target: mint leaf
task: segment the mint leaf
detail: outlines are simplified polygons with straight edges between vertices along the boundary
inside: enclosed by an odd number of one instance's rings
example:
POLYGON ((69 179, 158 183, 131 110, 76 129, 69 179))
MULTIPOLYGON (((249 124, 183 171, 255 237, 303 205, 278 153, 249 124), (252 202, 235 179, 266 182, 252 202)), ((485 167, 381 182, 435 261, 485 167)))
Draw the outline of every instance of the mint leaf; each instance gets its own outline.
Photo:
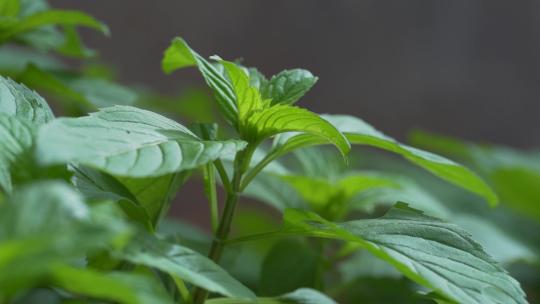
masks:
POLYGON ((6 192, 11 192, 13 187, 12 182, 12 175, 21 173, 26 170, 25 165, 28 165, 28 155, 31 155, 31 149, 33 144, 36 131, 34 126, 28 121, 0 113, 0 189, 6 192))
POLYGON ((185 281, 214 292, 230 297, 234 297, 242 299, 254 298, 255 296, 250 290, 231 276, 224 270, 212 261, 204 256, 188 248, 158 240, 154 237, 145 237, 133 242, 122 252, 117 254, 119 257, 136 264, 144 265, 155 268, 170 274, 176 276, 185 281))
POLYGON ((228 79, 210 63, 190 48, 188 44, 181 38, 177 37, 172 41, 170 46, 166 50, 162 62, 162 68, 164 72, 168 74, 178 69, 195 66, 198 68, 208 85, 214 92, 220 109, 226 120, 236 126, 238 112, 236 99, 234 91, 228 79))
POLYGON ((312 75, 309 71, 301 69, 294 69, 292 70, 285 70, 274 76, 260 88, 263 98, 272 100, 272 104, 293 104, 297 101, 314 86, 318 79, 318 78, 312 75))
POLYGON ((103 109, 86 117, 57 119, 41 128, 38 135, 37 150, 36 156, 43 164, 54 164, 75 162, 99 169, 114 175, 128 177, 154 177, 176 172, 194 169, 216 159, 233 153, 244 148, 245 143, 237 140, 219 141, 207 141, 201 140, 185 127, 158 114, 128 106, 116 106, 103 109))
POLYGON ((35 92, 27 88, 26 86, 19 84, 8 78, 0 77, 0 112, 10 116, 15 116, 19 118, 25 119, 36 124, 40 124, 45 123, 53 119, 54 115, 45 100, 35 92))
POLYGON ((445 180, 450 182, 482 197, 488 201, 491 205, 496 205, 498 201, 497 196, 487 184, 471 170, 453 161, 438 155, 403 144, 377 130, 368 124, 358 118, 345 115, 326 115, 322 116, 329 121, 339 130, 346 135, 347 139, 353 144, 358 144, 371 146, 375 147, 399 154, 418 166, 422 167, 445 180))
POLYGON ((373 254, 389 263, 410 279, 447 297, 460 303, 526 303, 525 295, 518 283, 502 268, 485 253, 479 244, 472 240, 468 233, 457 226, 425 215, 403 203, 399 203, 384 216, 378 219, 353 221, 342 223, 333 223, 325 220, 313 213, 291 209, 287 210, 284 215, 284 232, 319 237, 337 239, 357 243, 373 254))

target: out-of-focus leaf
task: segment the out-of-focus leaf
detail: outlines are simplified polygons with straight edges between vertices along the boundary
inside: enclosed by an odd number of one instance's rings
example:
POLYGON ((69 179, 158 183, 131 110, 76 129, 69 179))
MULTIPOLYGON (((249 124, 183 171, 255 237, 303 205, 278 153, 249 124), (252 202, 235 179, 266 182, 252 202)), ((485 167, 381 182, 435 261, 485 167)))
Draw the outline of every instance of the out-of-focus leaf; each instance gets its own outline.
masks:
POLYGON ((55 285, 75 294, 87 296, 97 299, 113 301, 116 303, 135 304, 139 304, 154 303, 159 304, 174 303, 160 284, 156 280, 144 275, 130 273, 114 272, 103 273, 91 270, 66 266, 57 266, 53 268, 51 276, 55 285))
POLYGON ((65 74, 50 72, 39 68, 34 65, 29 65, 24 72, 17 76, 19 80, 29 86, 33 87, 51 94, 59 99, 67 106, 72 106, 77 105, 83 109, 94 109, 97 107, 105 107, 115 105, 130 105, 134 103, 137 97, 135 93, 124 87, 104 79, 94 78, 77 75, 70 73, 65 74))
POLYGON ((25 165, 29 164, 28 158, 31 154, 31 149, 33 144, 36 131, 35 127, 28 121, 0 113, 0 189, 8 193, 12 191, 12 183, 13 175, 17 174, 20 175, 28 169, 25 165))
POLYGON ((295 210, 285 211, 283 232, 319 237, 338 239, 357 243, 370 252, 389 263, 410 279, 451 299, 463 303, 526 303, 525 295, 518 282, 514 279, 482 250, 481 246, 470 238, 469 234, 457 226, 427 216, 399 202, 393 209, 382 218, 371 220, 358 220, 339 224, 327 221, 313 213, 295 210))
POLYGON ((317 287, 321 270, 320 266, 322 262, 322 260, 318 253, 313 250, 306 244, 296 240, 282 240, 274 245, 267 254, 262 265, 261 276, 261 280, 259 286, 259 294, 266 296, 273 296, 285 293, 290 292, 300 287, 317 287))
POLYGON ((245 143, 237 140, 219 141, 204 141, 197 138, 193 133, 183 126, 171 120, 157 114, 132 107, 122 106, 117 106, 103 109, 86 117, 78 118, 66 118, 58 119, 40 129, 37 146, 37 156, 40 161, 47 164, 75 162, 100 169, 112 175, 138 178, 149 177, 155 177, 181 171, 191 170, 223 156, 234 153, 244 148, 245 143), (65 149, 66 145, 73 148, 65 149))
POLYGON ((117 256, 134 263, 156 268, 176 276, 185 281, 214 292, 230 297, 236 297, 242 299, 254 298, 255 296, 248 288, 244 286, 211 260, 200 254, 188 248, 178 245, 171 244, 152 237, 140 238, 133 242, 122 252, 117 256))
POLYGON ((222 298, 211 299, 205 302, 207 304, 337 304, 332 299, 318 291, 308 288, 301 288, 292 292, 282 295, 278 297, 268 298, 259 298, 251 300, 234 299, 230 299, 222 298))
POLYGON ((323 117, 332 123, 339 130, 346 135, 347 139, 353 144, 358 144, 372 146, 393 152, 401 155, 413 163, 452 183, 461 187, 486 199, 490 204, 495 205, 497 202, 497 196, 489 186, 479 177, 475 173, 461 165, 450 160, 432 153, 399 143, 394 139, 378 131, 368 124, 361 120, 355 117, 344 115, 324 115, 323 117))
POLYGON ((15 116, 22 119, 25 119, 36 124, 46 123, 54 118, 53 114, 45 100, 36 93, 25 86, 17 83, 7 78, 0 77, 0 112, 10 116, 15 116))
POLYGON ((65 183, 49 181, 27 185, 23 188, 16 190, 0 207, 0 287, 0 295, 14 293, 21 288, 30 287, 44 280, 54 265, 83 258, 87 252, 104 248, 108 246, 118 246, 131 236, 131 229, 118 218, 112 222, 110 205, 98 205, 90 209, 82 200, 81 196, 65 183))
POLYGON ((20 9, 20 5, 19 0, 2 0, 0 3, 0 17, 13 17, 18 15, 20 9))
POLYGON ((28 65, 32 64, 41 69, 48 70, 57 70, 64 69, 65 65, 59 60, 51 55, 41 52, 18 47, 8 46, 3 46, 0 50, 0 70, 3 75, 7 75, 13 78, 17 77, 19 73, 23 72, 28 65))
POLYGON ((109 31, 108 27, 91 16, 79 11, 59 10, 50 9, 52 10, 41 11, 23 18, 1 29, 0 34, 0 43, 5 41, 17 35, 35 30, 41 27, 49 25, 64 25, 83 26, 95 29, 108 35, 109 31))

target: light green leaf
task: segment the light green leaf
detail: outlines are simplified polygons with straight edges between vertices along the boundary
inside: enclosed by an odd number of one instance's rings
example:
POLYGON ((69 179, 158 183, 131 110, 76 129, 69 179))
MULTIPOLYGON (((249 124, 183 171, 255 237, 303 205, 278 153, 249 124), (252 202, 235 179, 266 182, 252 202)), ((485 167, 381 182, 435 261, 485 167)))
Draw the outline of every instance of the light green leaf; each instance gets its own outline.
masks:
POLYGON ((289 132, 300 132, 310 134, 318 137, 329 143, 334 144, 344 156, 350 151, 350 145, 347 139, 330 123, 316 114, 305 109, 287 105, 279 104, 256 112, 249 116, 246 123, 245 138, 254 142, 282 133, 289 132))
POLYGON ((25 171, 25 165, 30 154, 36 131, 34 126, 28 121, 0 113, 0 189, 8 193, 12 191, 12 179, 14 174, 22 174, 22 171, 25 171))
POLYGON ((336 239, 357 243, 370 252, 391 264, 407 277, 418 283, 460 303, 526 303, 525 295, 518 283, 502 268, 483 251, 480 245, 470 238, 469 234, 457 226, 426 216, 402 203, 398 203, 393 209, 382 218, 371 220, 359 220, 342 223, 334 223, 324 220, 316 214, 292 209, 285 212, 283 232, 336 239))
POLYGON ((473 172, 465 167, 446 158, 400 143, 394 139, 378 131, 368 124, 361 120, 355 117, 344 115, 324 115, 323 117, 329 121, 339 130, 346 135, 347 139, 353 144, 358 144, 371 146, 393 152, 401 155, 413 163, 454 184, 459 186, 486 199, 492 205, 496 205, 498 200, 496 195, 486 183, 473 172))
POLYGON ((160 284, 160 283, 150 277, 139 274, 116 272, 103 273, 88 269, 77 268, 68 266, 56 266, 52 271, 52 276, 54 284, 67 291, 80 295, 88 296, 92 298, 113 301, 116 303, 137 304, 155 303, 157 304, 174 303, 160 284))
POLYGON ((29 89, 25 86, 17 83, 8 78, 0 77, 0 112, 10 116, 16 116, 19 118, 25 119, 36 124, 40 124, 45 123, 53 119, 54 115, 47 104, 44 99, 35 92, 29 89))
POLYGON ((2 0, 0 3, 0 17, 12 17, 17 16, 19 12, 20 6, 19 0, 2 0))
POLYGON ((313 85, 317 82, 318 78, 312 75, 309 71, 301 69, 295 69, 291 70, 285 70, 274 76, 261 87, 260 91, 264 99, 272 99, 272 105, 277 104, 293 104, 302 97, 305 93, 309 91, 313 85))
POLYGON ((214 92, 220 109, 226 120, 235 125, 237 124, 238 111, 236 99, 234 91, 228 79, 210 63, 190 48, 188 44, 181 38, 177 37, 172 42, 165 52, 162 62, 162 68, 165 73, 171 73, 178 69, 195 66, 199 69, 206 82, 214 92))
POLYGON ((331 218, 338 218, 344 215, 352 198, 359 193, 370 189, 387 188, 395 188, 400 187, 398 183, 392 179, 379 174, 367 173, 351 173, 350 175, 342 177, 334 181, 326 179, 312 177, 301 175, 284 175, 281 178, 292 186, 310 206, 314 210, 319 214, 323 214, 331 218))
POLYGON ((119 257, 136 264, 140 264, 159 269, 172 275, 174 275, 185 281, 208 290, 225 296, 243 299, 256 297, 250 290, 235 279, 219 266, 209 259, 202 255, 188 248, 178 245, 171 244, 152 237, 145 238, 140 238, 133 242, 122 252, 117 254, 119 257))
POLYGON ((205 302, 207 304, 336 304, 336 302, 331 299, 327 296, 316 290, 308 288, 301 288, 292 292, 282 295, 278 297, 270 298, 258 298, 253 300, 231 299, 219 298, 215 299, 211 299, 205 302))
POLYGON ((0 50, 0 70, 2 75, 7 75, 12 78, 17 77, 29 64, 33 64, 37 66, 41 69, 50 70, 55 70, 64 69, 65 65, 58 59, 50 55, 38 51, 11 46, 3 46, 0 50))
POLYGON ((251 114, 257 111, 259 111, 269 106, 268 102, 263 100, 259 91, 256 87, 252 86, 250 82, 249 75, 240 67, 234 63, 223 60, 217 57, 213 57, 221 63, 225 69, 229 77, 235 96, 235 101, 237 106, 239 127, 241 133, 244 126, 243 126, 246 122, 251 114))
POLYGON ((4 42, 14 36, 34 30, 47 25, 63 25, 84 26, 98 30, 108 35, 109 31, 108 27, 91 16, 79 11, 61 10, 52 10, 41 11, 26 17, 14 23, 10 26, 1 30, 0 35, 0 42, 4 42))
POLYGON ((135 177, 154 177, 196 168, 225 155, 232 154, 245 147, 245 143, 237 140, 219 141, 203 141, 196 137, 193 133, 183 126, 158 114, 128 106, 116 106, 103 109, 86 117, 58 119, 44 126, 39 131, 36 156, 42 163, 49 164, 75 162, 99 169, 116 176, 135 177))

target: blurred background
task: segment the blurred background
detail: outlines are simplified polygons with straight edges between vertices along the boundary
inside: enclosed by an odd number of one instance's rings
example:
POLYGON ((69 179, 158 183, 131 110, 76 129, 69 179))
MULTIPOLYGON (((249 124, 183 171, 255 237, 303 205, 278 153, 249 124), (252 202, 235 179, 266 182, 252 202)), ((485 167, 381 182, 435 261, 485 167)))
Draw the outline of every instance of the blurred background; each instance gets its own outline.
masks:
POLYGON ((203 85, 202 79, 194 70, 177 72, 171 76, 163 75, 160 66, 161 55, 173 36, 183 36, 192 47, 205 55, 219 54, 226 59, 243 58, 244 65, 255 66, 268 75, 286 68, 307 68, 320 78, 319 83, 300 103, 318 112, 345 113, 359 116, 392 136, 403 139, 411 128, 420 128, 476 141, 483 141, 523 148, 540 146, 540 85, 540 1, 509 1, 365 1, 351 0, 333 1, 287 0, 259 1, 247 0, 225 1, 200 0, 194 1, 165 0, 155 1, 136 0, 92 1, 50 0, 52 6, 63 8, 82 9, 110 25, 112 35, 109 39, 96 33, 84 32, 87 44, 100 51, 102 60, 116 66, 120 79, 126 84, 145 84, 165 94, 177 94, 187 87, 203 85))

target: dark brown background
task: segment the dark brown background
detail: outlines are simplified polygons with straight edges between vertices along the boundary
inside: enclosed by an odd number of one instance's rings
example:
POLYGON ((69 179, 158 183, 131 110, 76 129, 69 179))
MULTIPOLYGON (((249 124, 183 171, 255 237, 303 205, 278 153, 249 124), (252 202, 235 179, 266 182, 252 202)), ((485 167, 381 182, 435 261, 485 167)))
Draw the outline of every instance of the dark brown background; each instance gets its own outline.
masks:
POLYGON ((268 75, 285 68, 304 67, 320 77, 320 81, 302 103, 318 112, 347 113, 359 116, 390 134, 402 139, 413 126, 470 139, 500 143, 520 147, 540 146, 540 105, 538 101, 540 94, 540 1, 427 1, 293 0, 213 0, 182 1, 178 0, 95 0, 91 1, 51 0, 54 7, 82 9, 105 21, 113 31, 110 39, 85 31, 88 44, 100 50, 104 60, 117 66, 122 80, 131 84, 144 83, 167 93, 177 93, 183 85, 203 82, 196 73, 180 72, 170 76, 162 75, 159 64, 162 53, 173 36, 182 36, 197 50, 206 55, 218 54, 229 59, 244 57, 246 65, 257 66, 268 75))

